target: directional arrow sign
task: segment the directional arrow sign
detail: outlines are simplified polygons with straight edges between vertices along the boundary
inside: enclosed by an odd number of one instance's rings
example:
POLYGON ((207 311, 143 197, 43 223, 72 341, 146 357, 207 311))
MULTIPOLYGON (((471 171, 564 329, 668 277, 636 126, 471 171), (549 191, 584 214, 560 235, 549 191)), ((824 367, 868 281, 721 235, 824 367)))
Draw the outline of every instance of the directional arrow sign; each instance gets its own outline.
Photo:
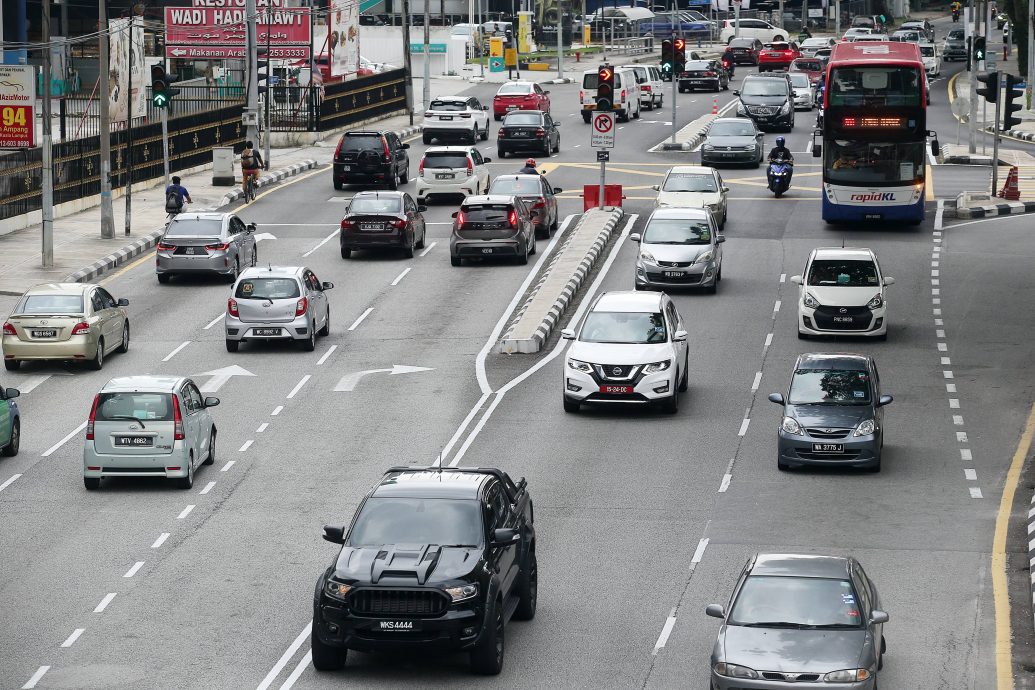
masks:
POLYGON ((175 57, 179 57, 187 54, 186 50, 179 48, 174 48, 169 52, 175 57))
POLYGON ((217 370, 209 371, 198 376, 212 376, 207 383, 200 387, 201 392, 208 393, 213 393, 217 391, 234 376, 242 376, 253 377, 256 375, 237 365, 232 365, 217 370))
POLYGON ((392 369, 378 369, 355 372, 342 377, 334 389, 337 392, 346 392, 353 391, 363 377, 369 374, 384 373, 391 375, 429 371, 433 368, 401 365, 393 365, 392 369))
POLYGON ((269 233, 259 233, 255 235, 255 241, 258 242, 265 240, 274 240, 277 238, 273 234, 269 233))

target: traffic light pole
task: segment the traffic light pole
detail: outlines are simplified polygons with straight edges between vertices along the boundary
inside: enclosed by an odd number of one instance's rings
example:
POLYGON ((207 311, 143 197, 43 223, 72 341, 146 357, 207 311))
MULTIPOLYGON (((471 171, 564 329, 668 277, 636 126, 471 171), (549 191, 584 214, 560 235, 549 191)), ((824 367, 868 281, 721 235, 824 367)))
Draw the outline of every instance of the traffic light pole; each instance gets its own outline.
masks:
POLYGON ((1000 115, 1000 106, 1003 95, 1000 87, 1001 81, 1005 75, 1005 72, 997 74, 994 87, 997 92, 997 96, 995 100, 995 118, 992 129, 993 135, 992 183, 991 196, 995 196, 998 183, 998 159, 1000 136, 999 137, 1000 115))
POLYGON ((967 63, 970 70, 970 83, 969 87, 970 111, 968 119, 968 125, 969 141, 968 150, 970 154, 976 154, 977 132, 977 82, 976 77, 977 67, 973 62, 973 42, 977 34, 977 16, 975 0, 970 0, 967 13, 965 28, 969 35, 970 39, 967 43, 967 63))
POLYGON ((271 118, 270 111, 270 101, 273 96, 272 69, 272 61, 270 55, 272 16, 272 5, 267 5, 267 24, 266 29, 267 33, 266 50, 266 79, 265 106, 265 128, 263 161, 265 165, 265 169, 269 171, 270 158, 271 118))
POLYGON ((675 71, 673 61, 672 88, 671 100, 672 102, 672 119, 671 142, 675 144, 677 129, 677 108, 678 78, 675 71))
POLYGON ((43 96, 42 105, 42 245, 42 268, 52 268, 54 263, 53 206, 53 174, 51 96, 50 0, 43 0, 42 5, 43 56, 42 77, 43 96))
POLYGON ((246 139, 253 142, 257 139, 258 129, 258 97, 257 64, 257 40, 256 27, 257 15, 256 0, 245 0, 246 51, 247 55, 248 82, 247 87, 245 112, 246 116, 246 139))
POLYGON ((161 108, 161 124, 163 155, 163 165, 165 181, 165 186, 168 187, 170 183, 169 149, 168 132, 168 112, 167 108, 161 108))
POLYGON ((100 227, 102 239, 115 239, 111 186, 110 114, 109 110, 110 98, 109 81, 110 59, 110 46, 107 15, 107 0, 98 0, 99 18, 99 92, 98 104, 99 110, 100 167, 100 227))

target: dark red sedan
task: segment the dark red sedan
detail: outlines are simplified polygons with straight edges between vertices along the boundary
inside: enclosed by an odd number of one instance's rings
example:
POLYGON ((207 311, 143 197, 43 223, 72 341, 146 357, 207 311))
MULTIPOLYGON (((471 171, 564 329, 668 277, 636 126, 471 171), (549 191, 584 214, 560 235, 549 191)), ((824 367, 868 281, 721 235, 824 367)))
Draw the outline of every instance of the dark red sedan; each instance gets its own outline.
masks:
POLYGON ((789 69, 790 72, 802 72, 807 74, 810 82, 814 84, 818 82, 824 71, 823 61, 817 58, 801 57, 793 61, 789 69))
POLYGON ((759 72, 764 72, 772 70, 787 70, 796 58, 800 58, 800 52, 796 43, 791 42, 767 44, 759 54, 758 68, 759 72))
POLYGON ((518 110, 536 110, 549 113, 551 104, 548 90, 544 91, 538 84, 532 82, 514 81, 502 85, 493 99, 493 111, 494 117, 497 121, 501 120, 508 112, 518 110))

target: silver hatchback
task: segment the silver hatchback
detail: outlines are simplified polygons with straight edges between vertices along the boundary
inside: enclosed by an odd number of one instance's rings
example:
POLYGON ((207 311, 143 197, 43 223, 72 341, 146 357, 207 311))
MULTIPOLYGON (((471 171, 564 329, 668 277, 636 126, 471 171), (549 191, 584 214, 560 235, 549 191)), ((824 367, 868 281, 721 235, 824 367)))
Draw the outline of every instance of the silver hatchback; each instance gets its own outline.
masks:
POLYGON ((228 277, 231 281, 236 280, 242 269, 257 265, 257 248, 254 234, 256 227, 254 223, 246 224, 238 217, 230 213, 180 213, 170 222, 157 246, 156 259, 156 272, 159 283, 167 283, 174 274, 212 273, 228 277))
POLYGON ((317 335, 326 336, 330 333, 329 308, 326 292, 334 287, 333 283, 319 281, 314 272, 306 267, 269 266, 246 269, 235 283, 232 294, 227 303, 227 311, 224 319, 226 347, 229 352, 237 352, 242 341, 299 341, 305 351, 314 351, 317 335))
POLYGON ((174 479, 179 488, 188 489, 192 487, 197 466, 213 464, 215 457, 217 429, 208 409, 219 404, 219 398, 203 397, 197 385, 190 378, 146 375, 111 379, 95 397, 87 424, 83 456, 85 488, 89 490, 99 489, 103 477, 161 477, 174 479))

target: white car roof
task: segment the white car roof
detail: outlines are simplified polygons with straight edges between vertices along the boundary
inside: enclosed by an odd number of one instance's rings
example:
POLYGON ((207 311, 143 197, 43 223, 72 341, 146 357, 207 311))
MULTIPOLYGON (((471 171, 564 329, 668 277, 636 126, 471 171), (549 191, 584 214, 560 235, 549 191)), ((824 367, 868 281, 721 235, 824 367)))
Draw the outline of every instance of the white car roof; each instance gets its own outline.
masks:
POLYGON ((699 220, 706 219, 710 216, 710 212, 702 208, 692 207, 666 206, 657 209, 652 212, 648 220, 655 218, 668 218, 694 220, 699 220))
POLYGON ((117 377, 110 380, 102 387, 100 392, 140 392, 169 393, 175 391, 183 377, 152 375, 134 375, 136 376, 117 377))
POLYGON ((695 174, 714 175, 713 168, 706 166, 679 165, 671 167, 667 174, 677 173, 680 174, 695 174))
POLYGON ((431 153, 470 153, 475 147, 468 145, 443 145, 441 146, 431 146, 426 149, 423 155, 425 156, 431 153))
POLYGON ((476 195, 468 196, 462 203, 463 206, 468 207, 486 204, 512 204, 515 200, 514 195, 491 194, 486 195, 476 195))
POLYGON ((863 260, 868 259, 876 261, 876 257, 871 249, 867 248, 847 247, 843 248, 839 247, 821 247, 813 250, 813 258, 824 259, 830 259, 863 260))
POLYGON ((602 295, 594 305, 593 311, 640 313, 641 312, 656 312, 661 311, 663 293, 649 293, 633 291, 612 291, 602 295))

